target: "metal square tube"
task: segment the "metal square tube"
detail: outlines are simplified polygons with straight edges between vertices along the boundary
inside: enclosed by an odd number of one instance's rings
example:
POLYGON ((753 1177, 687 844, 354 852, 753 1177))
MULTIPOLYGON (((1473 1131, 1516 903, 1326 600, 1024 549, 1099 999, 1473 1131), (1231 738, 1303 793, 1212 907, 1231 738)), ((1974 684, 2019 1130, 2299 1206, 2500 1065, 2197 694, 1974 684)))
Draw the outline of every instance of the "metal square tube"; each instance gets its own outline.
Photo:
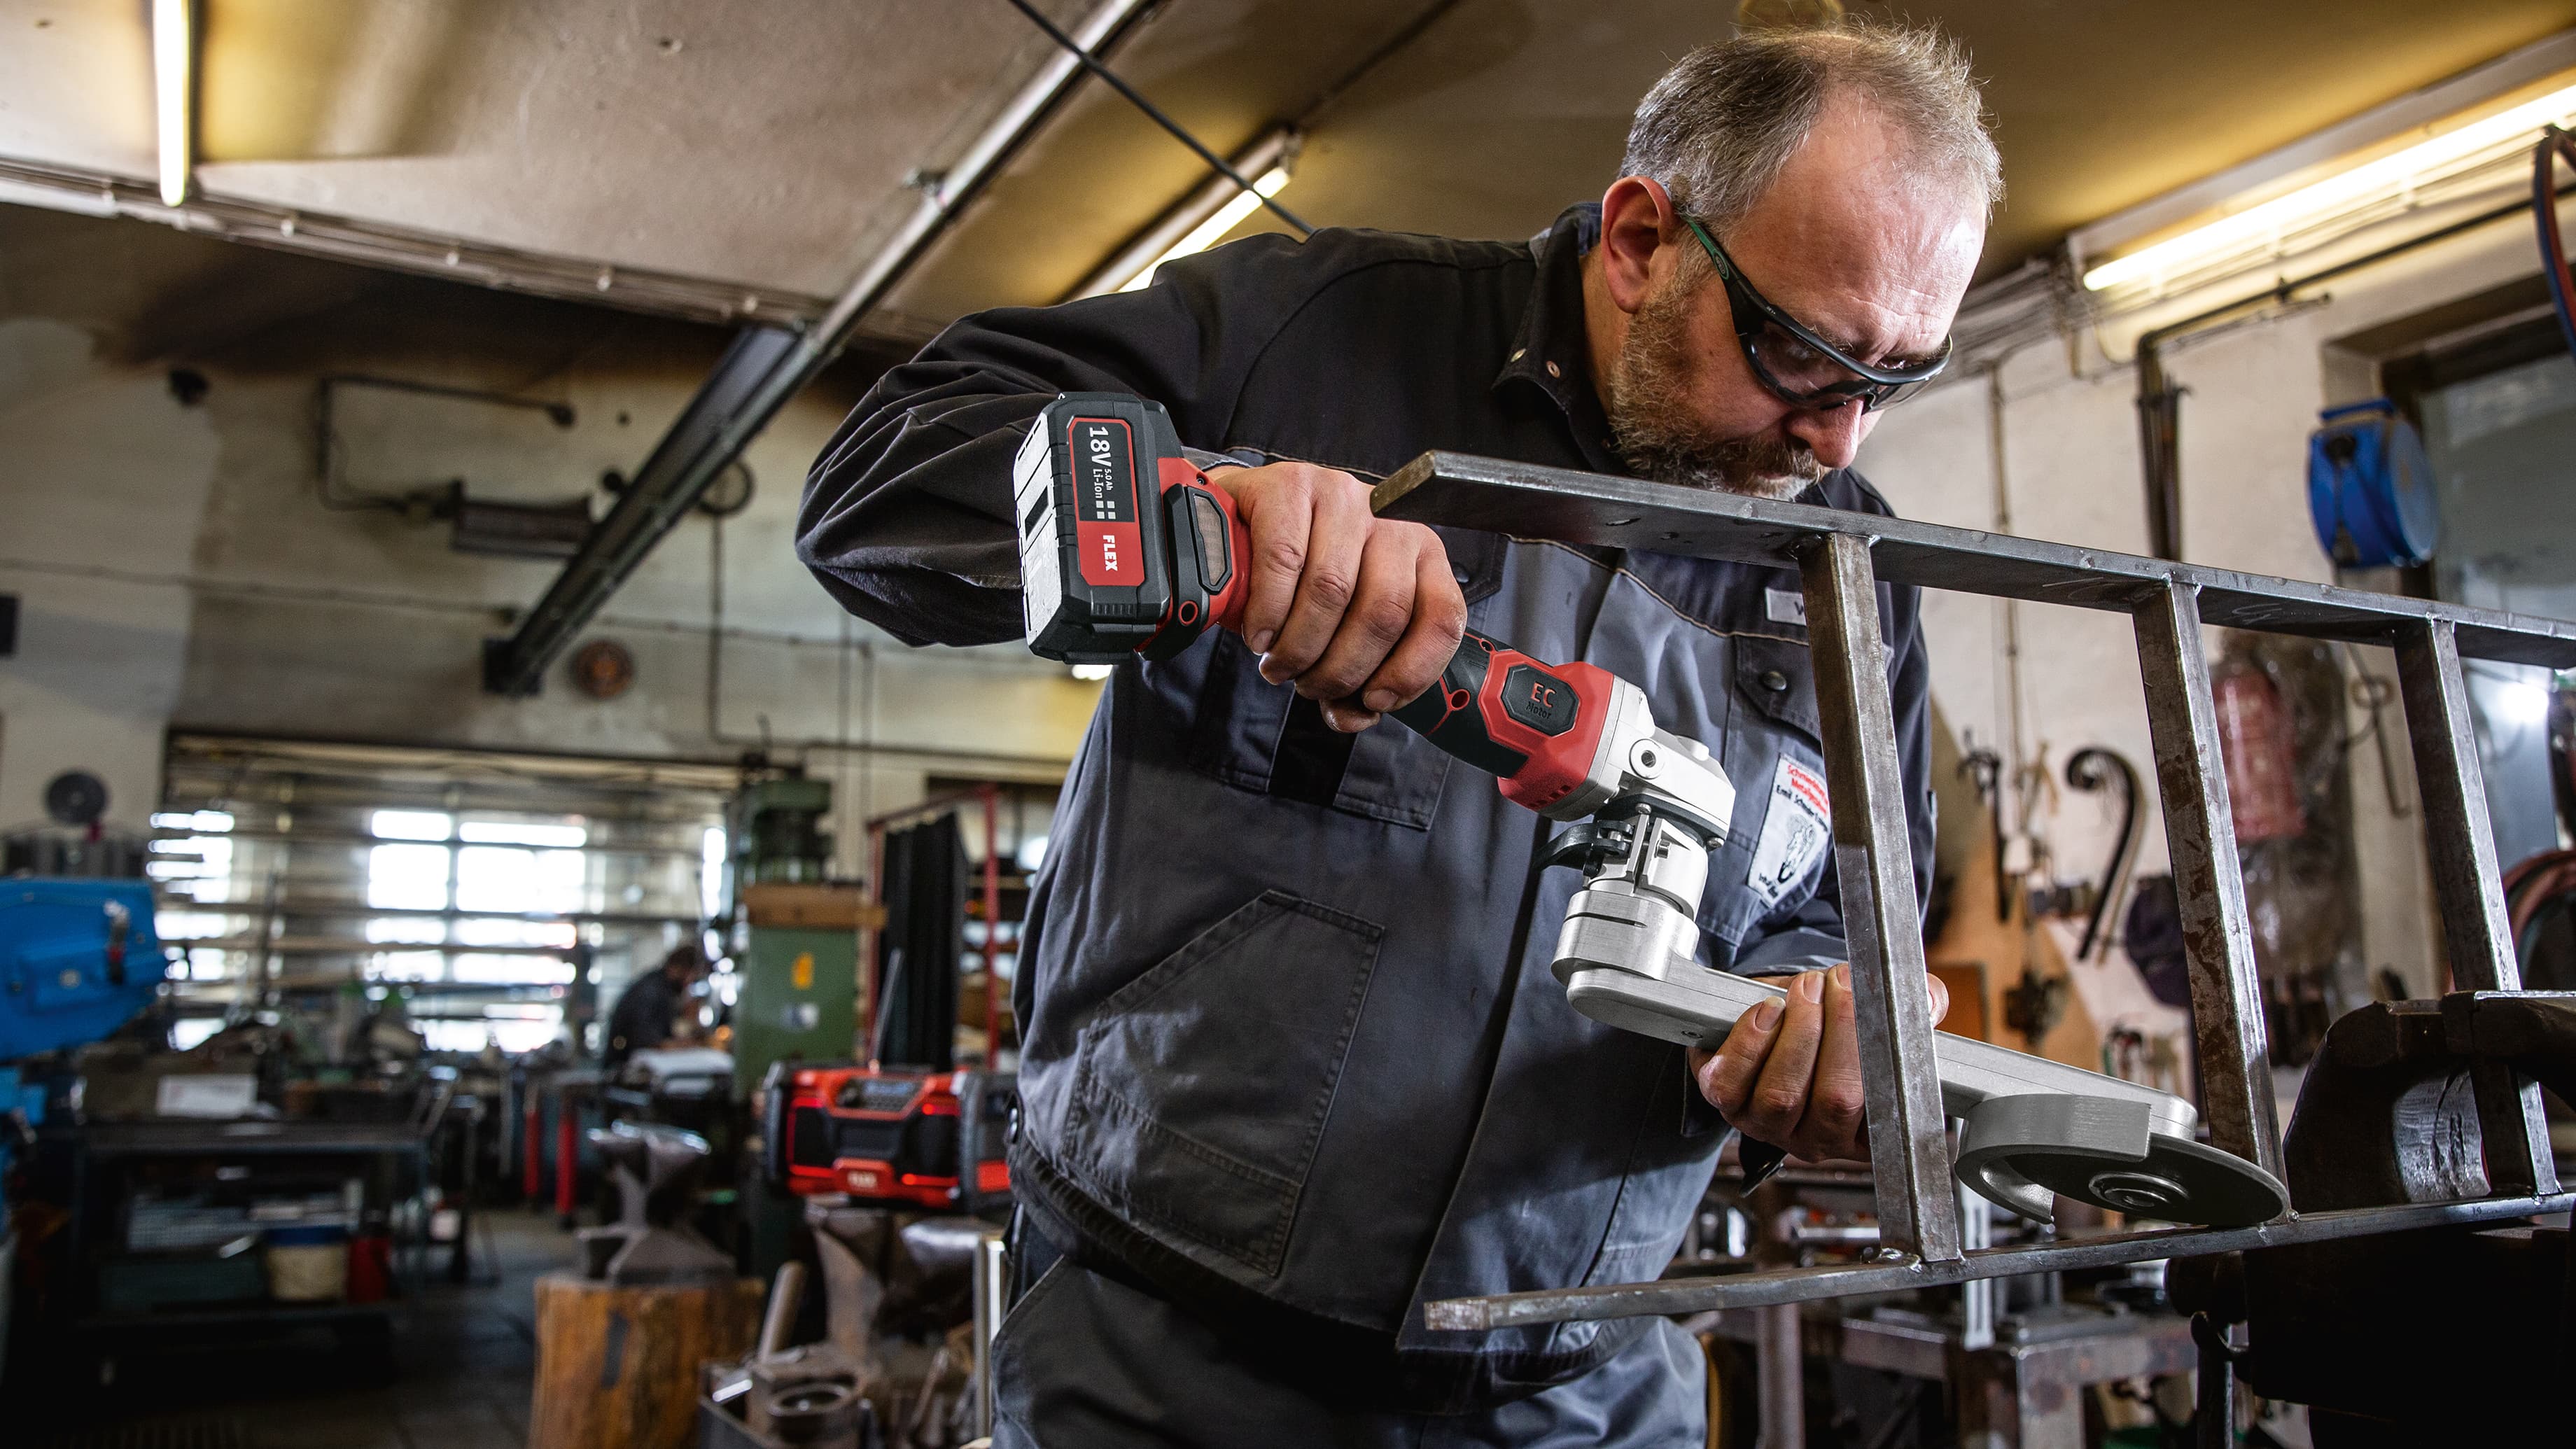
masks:
POLYGON ((2576 1195, 2561 1194, 2331 1210, 2240 1229, 2159 1229, 1974 1251, 1957 1260, 1766 1268, 1719 1276, 1682 1276, 1622 1285, 1541 1290, 1433 1301, 1425 1305, 1425 1320, 1433 1329, 1478 1331, 1540 1323, 1729 1310, 1865 1294, 1898 1293, 1992 1278, 2056 1271, 2074 1271, 2157 1259, 2240 1251, 2445 1226, 2506 1223, 2570 1209, 2576 1195))
POLYGON ((1883 1244, 1931 1260, 1956 1260, 1961 1250, 1945 1118, 1942 1110, 1918 902, 1874 574, 1865 538, 1839 533, 1813 541, 1800 561, 1822 731, 1834 848, 1844 918, 1883 1244))
POLYGON ((2201 630, 2196 589, 2170 581, 2139 604, 2133 615, 2156 768, 2185 944, 2195 1020, 2198 1102, 2215 1146, 2245 1158, 2279 1178, 2283 1171, 2261 993, 2201 630))
POLYGON ((2458 652, 2473 657, 2576 669, 2576 623, 2173 562, 2039 540, 1436 450, 1420 456, 1377 486, 1372 504, 1382 516, 1476 528, 1521 537, 1793 568, 1807 540, 1834 533, 1866 537, 1881 581, 2058 605, 2128 612, 2159 588, 2177 582, 2197 590, 2201 618, 2211 624, 2378 645, 2390 644, 2400 623, 2438 619, 2455 624, 2458 652))
MULTIPOLYGON (((2398 632, 2396 646, 2401 695, 2419 782, 2429 862, 2447 958, 2457 991, 2508 991, 2520 989, 2518 958, 2504 902, 2482 771, 2454 624, 2439 620, 2409 621, 2398 632)), ((2502 1062, 2480 1061, 2474 1071, 2487 1173, 2493 1191, 2546 1193, 2557 1190, 2558 1181, 2538 1084, 2518 1077, 2502 1062)))

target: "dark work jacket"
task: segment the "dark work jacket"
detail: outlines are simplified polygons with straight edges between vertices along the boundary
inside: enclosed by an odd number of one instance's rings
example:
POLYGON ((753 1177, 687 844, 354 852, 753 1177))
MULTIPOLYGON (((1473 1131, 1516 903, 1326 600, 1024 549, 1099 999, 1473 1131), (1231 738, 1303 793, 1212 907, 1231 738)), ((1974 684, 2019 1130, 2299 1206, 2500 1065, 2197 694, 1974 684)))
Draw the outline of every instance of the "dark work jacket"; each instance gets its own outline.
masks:
POLYGON ((657 1048, 672 1037, 675 1020, 682 1001, 683 989, 658 967, 634 979, 623 991, 611 1013, 605 1036, 603 1066, 612 1073, 636 1052, 657 1048))
MULTIPOLYGON (((1500 799, 1491 780, 1393 723, 1341 737, 1227 634, 1160 665, 1129 661, 1113 673, 1071 771, 1033 899, 1013 1000, 1024 1037, 1014 1188, 1043 1231, 1085 1263, 1177 1300, 1286 1365, 1315 1365, 1322 1391, 1433 1411, 1495 1402, 1577 1376, 1635 1337, 1634 1323, 1572 1323, 1467 1335, 1425 1329, 1421 1304, 1444 1297, 1652 1279, 1670 1259, 1704 1190, 1721 1133, 1688 1083, 1679 1047, 1595 1024, 1574 1012, 1547 968, 1575 874, 1531 869, 1547 824, 1500 799)), ((1528 243, 1471 242, 1350 230, 1254 238, 1169 265, 1141 292, 964 318, 870 390, 816 464, 802 505, 800 553, 846 607, 908 641, 969 644, 1021 637, 1010 464, 1034 414, 1061 390, 1125 391, 1163 402, 1193 450, 1325 464, 1374 480, 1434 447, 1590 471, 1617 471, 1587 369, 1579 259, 1598 226, 1587 206, 1528 243)), ((1839 961, 1846 948, 1828 852, 1774 791, 1794 765, 1822 778, 1817 706, 1795 572, 1505 538, 1455 518, 1442 532, 1477 628, 1543 659, 1592 661, 1643 688, 1661 726, 1708 743, 1738 788, 1733 836, 1713 860, 1701 920, 1710 965, 1758 974, 1839 961), (1748 880, 1768 825, 1770 881, 1748 880)), ((1926 669, 1914 590, 1880 588, 1918 874, 1931 862, 1926 669)), ((1823 503, 1885 515, 1884 500, 1848 470, 1820 484, 1823 503)))

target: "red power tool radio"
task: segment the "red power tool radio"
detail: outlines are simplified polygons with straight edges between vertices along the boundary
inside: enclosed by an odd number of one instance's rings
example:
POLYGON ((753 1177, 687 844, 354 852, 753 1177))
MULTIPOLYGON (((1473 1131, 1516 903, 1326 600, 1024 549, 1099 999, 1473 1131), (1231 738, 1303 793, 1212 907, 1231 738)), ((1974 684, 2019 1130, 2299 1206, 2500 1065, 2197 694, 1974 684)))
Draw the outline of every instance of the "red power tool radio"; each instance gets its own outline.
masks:
POLYGON ((765 1164, 770 1180, 799 1195, 842 1194, 872 1202, 972 1213, 1008 1201, 1010 1190, 1006 1153, 1009 1120, 1016 1103, 1015 1075, 969 1072, 935 1073, 781 1062, 766 1083, 765 1164))
MULTIPOLYGON (((1190 461, 1163 406, 1123 394, 1070 393, 1048 405, 1018 455, 1013 472, 1027 637, 1034 654, 1070 663, 1115 663, 1135 653, 1157 661, 1175 656, 1213 626, 1238 629, 1247 595, 1248 534, 1230 495, 1190 461)), ((1391 713, 1442 749, 1500 778, 1504 797, 1555 819, 1579 819, 1601 808, 1618 793, 1628 749, 1654 726, 1641 692, 1593 664, 1545 664, 1469 630, 1435 688, 1391 713)), ((1722 838, 1723 814, 1706 824, 1722 838)))

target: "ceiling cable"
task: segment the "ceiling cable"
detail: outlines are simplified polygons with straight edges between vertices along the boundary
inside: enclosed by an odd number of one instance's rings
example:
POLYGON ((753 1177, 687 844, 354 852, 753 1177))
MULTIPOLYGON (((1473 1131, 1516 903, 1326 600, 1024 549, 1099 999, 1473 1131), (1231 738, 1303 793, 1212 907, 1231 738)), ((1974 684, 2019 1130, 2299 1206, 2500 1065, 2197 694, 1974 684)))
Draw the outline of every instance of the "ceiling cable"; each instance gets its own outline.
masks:
POLYGON ((1008 0, 1051 39, 1163 129, 1180 141, 1220 174, 1259 200, 1260 204, 1303 237, 1312 235, 1315 229, 1272 198, 1259 192, 1251 181, 1147 99, 1048 18, 1028 0, 1008 0))

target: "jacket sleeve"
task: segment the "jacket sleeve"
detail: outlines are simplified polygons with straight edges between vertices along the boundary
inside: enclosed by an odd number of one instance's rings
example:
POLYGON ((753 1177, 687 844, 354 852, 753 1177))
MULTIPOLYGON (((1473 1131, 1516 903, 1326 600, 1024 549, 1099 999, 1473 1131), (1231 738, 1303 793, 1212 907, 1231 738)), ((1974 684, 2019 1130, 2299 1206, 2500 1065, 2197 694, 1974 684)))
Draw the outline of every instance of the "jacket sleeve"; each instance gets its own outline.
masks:
MULTIPOLYGON (((1882 586, 1881 603, 1891 625, 1888 674, 1913 867, 1918 922, 1930 899, 1936 820, 1931 776, 1929 673, 1921 624, 1919 588, 1882 586)), ((1838 872, 1830 858, 1818 890, 1799 911, 1743 945, 1730 969, 1745 976, 1789 974, 1847 961, 1849 954, 1838 872)))
POLYGON ((873 386, 836 433, 808 476, 798 526, 798 555, 844 607, 908 643, 979 644, 1020 638, 1019 571, 1011 504, 1011 463, 1032 419, 1061 391, 1117 391, 1161 402, 1192 446, 1220 447, 1246 373, 1298 301, 1312 294, 1332 248, 1266 234, 1165 266, 1149 288, 1044 308, 999 309, 963 318, 873 386))

